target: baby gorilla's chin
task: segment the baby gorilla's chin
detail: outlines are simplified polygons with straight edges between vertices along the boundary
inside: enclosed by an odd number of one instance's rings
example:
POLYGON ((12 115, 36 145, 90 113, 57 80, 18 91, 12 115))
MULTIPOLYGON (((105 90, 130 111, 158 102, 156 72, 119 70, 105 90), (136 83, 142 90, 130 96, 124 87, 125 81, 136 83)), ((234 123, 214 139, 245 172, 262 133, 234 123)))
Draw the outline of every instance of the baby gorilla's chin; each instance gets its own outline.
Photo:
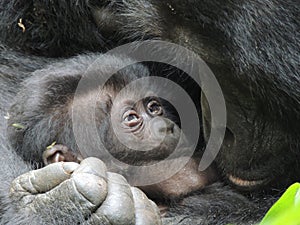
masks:
POLYGON ((199 164, 198 160, 194 159, 190 159, 190 161, 177 173, 170 178, 159 183, 151 185, 145 186, 140 187, 143 191, 147 193, 148 196, 157 198, 158 197, 164 199, 172 199, 179 198, 197 190, 201 189, 217 180, 217 175, 214 169, 210 167, 204 171, 199 171, 198 168, 199 164))

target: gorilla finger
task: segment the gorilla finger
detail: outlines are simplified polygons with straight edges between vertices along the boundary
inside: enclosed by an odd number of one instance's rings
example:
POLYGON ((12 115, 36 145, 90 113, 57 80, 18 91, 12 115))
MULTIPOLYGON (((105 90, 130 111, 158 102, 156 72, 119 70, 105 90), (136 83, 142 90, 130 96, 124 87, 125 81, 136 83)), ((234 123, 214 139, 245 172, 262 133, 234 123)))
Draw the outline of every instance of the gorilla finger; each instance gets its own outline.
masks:
POLYGON ((75 172, 74 170, 74 174, 84 173, 96 175, 95 176, 101 177, 104 179, 106 179, 106 175, 107 169, 105 164, 104 163, 104 162, 97 158, 93 157, 90 157, 85 159, 80 163, 79 169, 78 167, 76 170, 75 172))
POLYGON ((23 205, 30 208, 34 211, 47 210, 47 207, 53 210, 54 206, 56 207, 57 211, 62 211, 68 209, 68 211, 73 212, 78 209, 80 209, 80 214, 82 218, 87 218, 99 207, 106 197, 107 193, 107 184, 105 180, 93 174, 83 173, 76 174, 53 189, 43 194, 32 196, 26 196, 21 200, 23 205))
POLYGON ((69 179, 74 170, 78 168, 79 164, 71 162, 61 162, 52 164, 40 169, 31 171, 20 176, 15 179, 12 183, 10 192, 13 197, 22 197, 26 195, 30 195, 35 194, 44 193, 52 189, 57 186, 65 180, 69 179))
MULTIPOLYGON (((27 196, 22 199, 23 204, 38 210, 47 206, 51 208, 54 206, 69 209, 69 211, 73 211, 79 208, 81 214, 84 218, 88 218, 101 204, 107 196, 107 184, 105 179, 96 175, 95 171, 92 173, 88 173, 92 171, 87 168, 87 164, 79 165, 77 172, 72 174, 71 178, 66 180, 59 185, 53 189, 45 193, 34 196, 27 196), (80 165, 81 166, 85 167, 80 169, 80 165), (86 171, 84 172, 78 172, 80 171, 86 171)), ((91 163, 91 166, 95 165, 95 169, 99 169, 99 165, 94 164, 95 161, 91 163)), ((98 164, 100 161, 100 168, 102 163, 99 159, 98 164)))
POLYGON ((71 179, 77 191, 85 200, 89 202, 96 207, 99 207, 103 202, 106 197, 107 193, 107 177, 106 173, 107 169, 105 165, 102 161, 97 158, 90 157, 90 158, 85 159, 81 162, 79 167, 75 170, 71 177, 71 179))
POLYGON ((102 225, 105 220, 107 224, 121 225, 125 224, 128 225, 135 225, 135 212, 134 214, 135 209, 134 204, 133 197, 130 186, 124 177, 118 174, 107 172, 108 184, 108 194, 105 200, 99 209, 92 216, 91 220, 94 221, 98 220, 102 222, 102 225))
POLYGON ((133 187, 131 188, 132 192, 135 206, 135 209, 136 225, 160 225, 162 224, 159 210, 155 203, 147 198, 147 196, 140 190, 137 188, 133 187))

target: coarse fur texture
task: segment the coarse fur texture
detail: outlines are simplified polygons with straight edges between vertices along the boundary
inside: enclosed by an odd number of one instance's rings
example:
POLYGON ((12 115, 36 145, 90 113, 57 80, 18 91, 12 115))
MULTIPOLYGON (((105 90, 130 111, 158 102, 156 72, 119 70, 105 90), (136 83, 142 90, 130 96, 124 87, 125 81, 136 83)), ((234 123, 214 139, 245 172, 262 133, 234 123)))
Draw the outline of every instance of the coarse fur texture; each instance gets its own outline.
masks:
MULTIPOLYGON (((3 31, 0 38, 16 49, 40 55, 57 56, 66 56, 87 50, 104 51, 119 44, 134 40, 155 39, 167 40, 187 47, 195 51, 207 62, 219 81, 226 101, 228 118, 227 131, 224 144, 216 161, 225 182, 232 184, 235 188, 248 191, 252 204, 245 199, 246 203, 237 210, 230 202, 235 200, 235 195, 220 202, 203 204, 206 194, 193 198, 194 203, 183 205, 187 213, 179 207, 178 214, 184 214, 183 222, 194 216, 199 220, 194 224, 224 224, 234 222, 241 223, 252 220, 255 216, 261 218, 268 205, 291 183, 300 179, 299 161, 299 138, 297 134, 299 128, 300 94, 299 81, 300 5, 291 0, 286 1, 280 0, 231 1, 209 0, 198 1, 194 0, 184 1, 175 0, 166 2, 154 0, 99 1, 86 1, 74 10, 75 2, 63 1, 25 1, 18 0, 0 2, 1 15, 0 26, 3 31), (226 202, 229 210, 223 215, 221 205, 226 202), (21 17, 25 27, 25 33, 17 24, 21 17), (260 189, 265 190, 257 197, 252 197, 260 189), (252 181, 260 181, 253 186, 245 185, 252 181), (51 15, 55 15, 55 20, 47 19, 51 15), (40 39, 36 34, 45 35, 40 39), (192 206, 201 206, 198 210, 192 206), (201 209, 207 209, 203 215, 201 209), (215 211, 214 204, 219 207, 215 211), (37 18, 47 18, 46 22, 42 19, 37 18)), ((207 138, 210 125, 209 111, 205 98, 202 97, 202 108, 204 120, 204 134, 207 138)), ((228 190, 218 186, 216 193, 223 190, 225 195, 228 190)))

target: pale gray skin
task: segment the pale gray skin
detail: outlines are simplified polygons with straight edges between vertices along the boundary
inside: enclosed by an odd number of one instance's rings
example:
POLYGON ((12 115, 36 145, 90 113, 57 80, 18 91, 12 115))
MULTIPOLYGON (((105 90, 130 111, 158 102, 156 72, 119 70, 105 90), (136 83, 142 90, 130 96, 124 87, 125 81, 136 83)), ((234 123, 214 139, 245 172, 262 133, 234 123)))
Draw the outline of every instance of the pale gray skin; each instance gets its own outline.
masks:
MULTIPOLYGON (((83 160, 80 164, 72 162, 64 162, 54 163, 38 170, 32 170, 16 178, 12 183, 10 191, 11 198, 18 202, 19 212, 32 217, 33 213, 38 211, 43 224, 47 224, 53 222, 53 211, 49 210, 46 206, 58 207, 57 213, 56 217, 61 217, 62 224, 66 224, 70 218, 66 218, 63 214, 69 214, 71 211, 80 209, 80 217, 77 222, 84 224, 114 224, 150 225, 161 224, 160 213, 155 203, 148 199, 144 193, 137 188, 130 186, 124 177, 118 174, 107 172, 106 165, 100 160, 92 157, 83 160), (47 177, 47 181, 45 183, 45 177, 47 177)), ((40 223, 40 221, 35 222, 40 223)))

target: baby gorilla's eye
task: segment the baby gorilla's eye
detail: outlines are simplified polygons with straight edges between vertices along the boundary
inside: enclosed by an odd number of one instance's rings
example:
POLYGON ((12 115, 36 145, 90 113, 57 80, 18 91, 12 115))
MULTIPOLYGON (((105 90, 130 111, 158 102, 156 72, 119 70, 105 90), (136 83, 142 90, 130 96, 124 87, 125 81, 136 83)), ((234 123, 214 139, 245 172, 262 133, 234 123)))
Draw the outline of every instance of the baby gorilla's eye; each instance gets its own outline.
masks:
POLYGON ((141 120, 139 116, 136 112, 137 111, 131 110, 127 111, 126 111, 123 116, 123 123, 125 123, 125 125, 132 127, 138 125, 140 121, 141 120))
POLYGON ((137 115, 133 114, 129 114, 131 115, 126 116, 125 121, 128 122, 136 120, 138 120, 138 119, 137 115))
POLYGON ((163 109, 161 105, 158 101, 154 100, 151 100, 147 105, 147 109, 149 113, 153 116, 157 116, 162 115, 163 111, 163 109))

